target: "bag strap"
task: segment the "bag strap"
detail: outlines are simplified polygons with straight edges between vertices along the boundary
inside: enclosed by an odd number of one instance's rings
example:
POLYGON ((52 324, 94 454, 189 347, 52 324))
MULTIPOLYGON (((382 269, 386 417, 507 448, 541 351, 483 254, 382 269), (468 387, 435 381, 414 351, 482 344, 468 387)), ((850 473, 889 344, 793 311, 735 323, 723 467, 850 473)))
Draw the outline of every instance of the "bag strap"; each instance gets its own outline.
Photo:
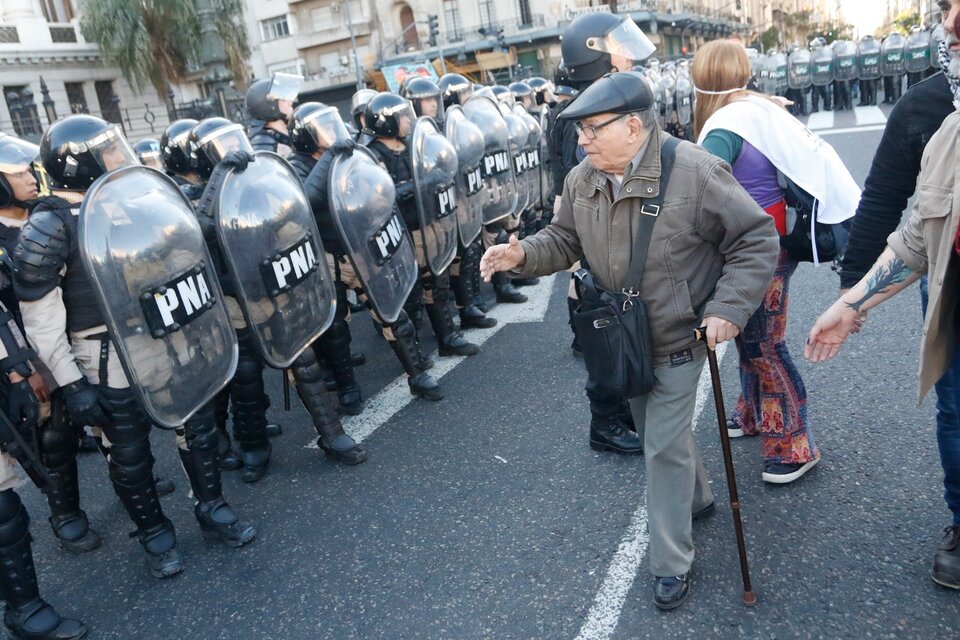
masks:
POLYGON ((677 146, 680 141, 676 137, 668 136, 661 146, 661 172, 658 196, 649 199, 642 206, 638 230, 627 276, 627 283, 637 283, 629 289, 633 292, 638 292, 652 236, 654 226, 662 208, 666 191, 673 168, 677 146))

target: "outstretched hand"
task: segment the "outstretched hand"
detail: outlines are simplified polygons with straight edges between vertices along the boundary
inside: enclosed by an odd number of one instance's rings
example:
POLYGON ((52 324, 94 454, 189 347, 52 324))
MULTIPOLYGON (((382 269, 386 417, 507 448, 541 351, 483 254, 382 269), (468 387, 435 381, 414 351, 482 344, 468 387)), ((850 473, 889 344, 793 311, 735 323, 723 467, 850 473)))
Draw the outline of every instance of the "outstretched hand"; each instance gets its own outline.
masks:
POLYGON ((487 249, 480 261, 480 274, 485 282, 489 282, 495 272, 509 271, 518 267, 525 262, 525 253, 516 237, 511 235, 507 244, 498 244, 487 249))
POLYGON ((836 356, 842 345, 850 334, 859 331, 858 322, 859 314, 844 303, 838 300, 817 319, 809 334, 807 342, 804 348, 804 358, 816 363, 824 361, 836 356))

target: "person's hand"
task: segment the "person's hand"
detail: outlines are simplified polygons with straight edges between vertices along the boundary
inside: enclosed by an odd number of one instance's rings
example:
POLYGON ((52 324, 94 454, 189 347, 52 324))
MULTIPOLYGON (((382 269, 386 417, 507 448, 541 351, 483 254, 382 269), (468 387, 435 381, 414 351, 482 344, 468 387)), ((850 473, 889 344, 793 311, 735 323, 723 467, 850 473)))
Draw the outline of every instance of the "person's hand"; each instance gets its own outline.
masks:
POLYGON ((509 271, 518 267, 525 262, 525 253, 515 235, 510 235, 508 243, 495 245, 487 249, 480 261, 480 274, 485 282, 489 282, 495 272, 509 271))
POLYGON ((739 333, 738 327, 730 321, 717 317, 712 316, 704 318, 703 323, 707 345, 710 350, 715 350, 717 345, 723 342, 734 339, 739 333))
MULTIPOLYGON (((854 327, 851 333, 859 333, 866 321, 868 312, 866 311, 859 311, 856 318, 854 322, 854 327)), ((840 288, 840 297, 843 297, 849 290, 849 288, 840 288)))
POLYGON ((353 139, 347 138, 346 139, 336 140, 331 147, 332 152, 337 155, 352 155, 353 151, 358 145, 353 139))
POLYGON ((21 421, 31 426, 38 422, 40 414, 39 403, 27 378, 20 377, 17 381, 11 380, 8 399, 7 414, 11 421, 16 423, 21 421))
POLYGON ((102 426, 109 424, 110 406, 100 392, 83 377, 62 387, 63 395, 67 411, 76 423, 83 425, 102 426))
POLYGON ((822 362, 835 356, 846 339, 850 334, 855 332, 858 317, 858 313, 841 300, 838 300, 817 319, 809 334, 807 342, 804 348, 804 357, 813 362, 822 362))
POLYGON ((37 372, 35 372, 29 376, 28 381, 37 399, 41 402, 46 402, 50 400, 50 390, 48 385, 42 375, 37 372))
POLYGON ((795 102, 783 96, 767 96, 772 100, 778 104, 783 108, 791 106, 795 104, 795 102))
POLYGON ((234 150, 227 153, 221 162, 223 164, 228 167, 236 169, 236 171, 241 172, 245 170, 250 162, 254 161, 254 157, 245 151, 239 150, 234 150))

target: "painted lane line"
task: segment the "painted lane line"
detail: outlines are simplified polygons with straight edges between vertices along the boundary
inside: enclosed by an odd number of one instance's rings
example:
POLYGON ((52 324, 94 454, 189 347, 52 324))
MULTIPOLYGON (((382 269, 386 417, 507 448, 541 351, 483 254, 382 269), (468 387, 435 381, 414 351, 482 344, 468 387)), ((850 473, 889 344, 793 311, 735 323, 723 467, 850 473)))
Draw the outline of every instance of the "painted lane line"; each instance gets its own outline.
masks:
MULTIPOLYGON (((357 416, 342 416, 344 431, 358 442, 364 441, 416 398, 410 394, 406 374, 397 377, 378 393, 367 401, 363 413, 357 416)), ((465 334, 471 343, 482 345, 500 330, 510 324, 543 322, 549 304, 556 276, 542 277, 537 285, 523 289, 529 300, 524 304, 498 304, 487 315, 498 320, 497 326, 485 329, 470 329, 465 334)), ((469 357, 463 356, 446 357, 440 358, 435 350, 431 355, 436 363, 429 373, 438 381, 469 357)), ((306 448, 318 448, 315 438, 306 444, 306 448)), ((485 358, 482 352, 473 358, 485 358)))
POLYGON ((810 114, 806 124, 807 128, 812 130, 829 129, 834 126, 834 111, 823 111, 810 114))
POLYGON ((860 133, 882 131, 885 129, 886 125, 873 125, 858 127, 851 127, 826 130, 820 130, 816 132, 819 136, 835 135, 855 133, 860 133))
POLYGON ((885 124, 887 120, 881 109, 877 106, 858 106, 853 108, 856 121, 858 126, 885 124))
MULTIPOLYGON (((616 628, 628 594, 636 578, 645 555, 649 539, 647 523, 646 487, 640 502, 633 515, 626 533, 620 544, 584 623, 575 640, 608 640, 616 628)), ((705 361, 697 388, 693 424, 694 430, 708 400, 712 397, 712 384, 708 366, 705 361)), ((716 352, 718 362, 721 362, 729 343, 719 344, 716 352)))

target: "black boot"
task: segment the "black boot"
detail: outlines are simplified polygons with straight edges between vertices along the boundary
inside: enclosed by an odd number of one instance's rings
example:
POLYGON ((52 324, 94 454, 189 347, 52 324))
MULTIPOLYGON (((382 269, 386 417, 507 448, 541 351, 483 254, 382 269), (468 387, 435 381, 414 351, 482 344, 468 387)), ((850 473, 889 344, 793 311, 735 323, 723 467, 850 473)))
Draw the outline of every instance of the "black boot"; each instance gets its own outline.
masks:
POLYGON ((86 513, 79 506, 80 501, 76 460, 72 459, 59 468, 48 468, 52 481, 47 490, 46 494, 51 513, 49 521, 60 547, 72 553, 83 553, 98 548, 102 541, 99 535, 90 528, 86 513))
POLYGON ((342 411, 350 415, 359 415, 363 410, 363 403, 361 390, 355 378, 350 348, 350 337, 349 328, 346 320, 337 318, 318 341, 318 349, 323 355, 324 360, 331 371, 336 382, 338 400, 342 411))
POLYGON ((263 389, 263 366, 248 327, 237 331, 239 350, 239 360, 232 384, 231 402, 234 437, 240 448, 243 464, 242 481, 250 483, 255 482, 263 478, 267 473, 271 449, 266 430, 266 396, 263 389))
POLYGON ((188 449, 178 449, 182 464, 188 476, 196 500, 195 515, 205 538, 219 540, 229 547, 240 547, 252 541, 256 536, 256 530, 252 524, 241 521, 223 497, 219 461, 217 430, 212 421, 212 411, 205 407, 184 426, 188 449))
POLYGON ((517 288, 512 285, 509 277, 505 273, 499 272, 493 275, 492 280, 498 303, 510 303, 517 304, 527 302, 528 297, 520 292, 517 288))
POLYGON ((355 465, 363 462, 368 458, 364 448, 344 432, 339 416, 331 408, 325 392, 321 385, 321 372, 312 349, 307 349, 298 358, 291 367, 296 383, 297 392, 314 423, 315 428, 319 434, 318 445, 325 453, 338 461, 350 465, 355 465))
POLYGON ((425 305, 427 314, 434 332, 437 338, 439 354, 443 357, 456 355, 465 356, 472 356, 480 352, 480 347, 466 340, 460 332, 455 329, 448 302, 450 290, 446 288, 438 288, 433 293, 434 303, 425 305))
MULTIPOLYGON (((474 304, 475 295, 472 289, 472 280, 469 276, 462 274, 450 277, 451 286, 459 313, 461 329, 478 328, 489 328, 497 325, 497 320, 486 316, 482 310, 474 304)), ((465 260, 460 265, 461 271, 468 268, 473 264, 465 260)))
POLYGON ((490 303, 484 303, 481 296, 482 290, 481 288, 482 282, 480 275, 479 266, 480 261, 484 252, 482 243, 479 238, 470 247, 467 251, 467 260, 468 264, 466 274, 470 279, 471 293, 472 293, 474 305, 484 313, 488 312, 493 305, 490 303))
POLYGON ((6 604, 4 623, 11 637, 17 640, 76 640, 86 637, 88 630, 81 622, 60 616, 55 609, 40 597, 32 554, 28 515, 17 494, 12 490, 0 492, 0 586, 6 604))
POLYGON ((608 451, 630 455, 642 455, 643 451, 642 442, 636 432, 630 429, 621 421, 615 418, 609 418, 593 415, 591 420, 589 441, 591 449, 598 451, 608 451))
POLYGON ((408 384, 413 395, 433 401, 439 401, 444 397, 439 384, 420 366, 421 360, 418 352, 419 348, 415 338, 414 328, 405 314, 401 314, 397 322, 391 327, 395 340, 389 343, 408 376, 408 384))
POLYGON ((230 397, 230 384, 216 395, 213 402, 214 418, 218 434, 219 467, 224 470, 235 470, 240 468, 243 463, 239 453, 235 452, 227 427, 227 423, 229 415, 230 397))

